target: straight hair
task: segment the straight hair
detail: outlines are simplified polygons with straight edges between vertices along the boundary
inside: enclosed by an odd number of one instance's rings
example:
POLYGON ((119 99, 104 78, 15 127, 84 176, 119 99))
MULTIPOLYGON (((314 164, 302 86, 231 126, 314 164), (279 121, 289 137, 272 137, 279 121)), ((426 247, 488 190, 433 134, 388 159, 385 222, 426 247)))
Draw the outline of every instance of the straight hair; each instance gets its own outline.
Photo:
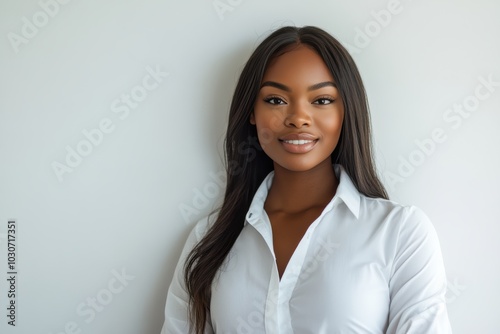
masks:
POLYGON ((312 26, 297 27, 285 26, 273 32, 259 44, 245 65, 237 83, 230 107, 228 124, 224 145, 224 152, 227 183, 222 205, 218 210, 216 219, 204 236, 188 255, 184 268, 184 277, 189 297, 189 315, 192 331, 196 334, 203 334, 210 309, 211 289, 213 281, 244 226, 245 217, 257 189, 266 176, 273 170, 273 161, 267 156, 259 145, 251 147, 250 143, 258 138, 255 125, 250 124, 250 119, 265 71, 269 62, 293 47, 302 44, 312 47, 321 57, 334 78, 344 105, 344 118, 339 141, 331 156, 332 163, 342 165, 359 192, 368 197, 389 199, 387 193, 376 173, 372 152, 370 116, 366 94, 359 71, 352 58, 344 47, 333 37, 322 29, 312 26))

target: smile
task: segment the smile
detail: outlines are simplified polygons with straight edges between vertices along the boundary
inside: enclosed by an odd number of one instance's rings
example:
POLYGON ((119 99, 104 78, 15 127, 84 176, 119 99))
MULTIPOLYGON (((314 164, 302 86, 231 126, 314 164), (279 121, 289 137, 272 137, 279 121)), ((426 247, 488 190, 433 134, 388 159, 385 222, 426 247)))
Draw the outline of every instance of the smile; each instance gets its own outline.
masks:
POLYGON ((300 154, 302 153, 306 153, 312 150, 315 146, 318 141, 318 139, 314 140, 280 140, 280 142, 285 150, 286 151, 290 153, 300 154))
POLYGON ((283 142, 295 145, 301 145, 309 143, 314 142, 313 140, 283 140, 283 142))

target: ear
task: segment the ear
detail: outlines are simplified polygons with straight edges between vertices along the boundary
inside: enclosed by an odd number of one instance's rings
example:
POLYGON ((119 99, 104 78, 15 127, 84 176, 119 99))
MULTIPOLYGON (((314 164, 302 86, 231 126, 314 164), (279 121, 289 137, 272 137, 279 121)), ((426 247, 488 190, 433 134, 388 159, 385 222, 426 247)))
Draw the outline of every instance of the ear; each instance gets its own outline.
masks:
POLYGON ((255 120, 255 116, 253 110, 250 116, 250 122, 253 126, 254 125, 256 124, 255 120))

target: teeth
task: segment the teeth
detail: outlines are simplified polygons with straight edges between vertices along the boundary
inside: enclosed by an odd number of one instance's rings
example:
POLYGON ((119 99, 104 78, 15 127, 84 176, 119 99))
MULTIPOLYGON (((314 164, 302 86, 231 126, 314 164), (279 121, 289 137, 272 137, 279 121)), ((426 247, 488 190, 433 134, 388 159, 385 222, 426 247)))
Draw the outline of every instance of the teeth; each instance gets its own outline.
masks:
POLYGON ((304 144, 314 142, 311 140, 284 140, 284 142, 291 144, 298 145, 302 145, 304 144))

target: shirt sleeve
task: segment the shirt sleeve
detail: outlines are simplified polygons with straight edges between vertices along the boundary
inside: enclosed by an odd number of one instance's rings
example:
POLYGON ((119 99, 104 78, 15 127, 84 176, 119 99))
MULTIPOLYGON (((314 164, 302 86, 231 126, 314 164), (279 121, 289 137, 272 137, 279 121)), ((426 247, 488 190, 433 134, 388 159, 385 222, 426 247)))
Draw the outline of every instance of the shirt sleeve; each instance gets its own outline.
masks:
MULTIPOLYGON (((204 220, 199 221, 191 231, 186 241, 180 257, 175 269, 174 275, 167 294, 165 310, 165 320, 160 334, 185 334, 190 333, 190 323, 188 313, 188 304, 189 298, 184 279, 184 264, 189 253, 200 240, 207 227, 207 218, 202 219, 204 220)), ((205 334, 214 334, 210 321, 210 317, 208 317, 205 327, 205 334)))
POLYGON ((406 217, 399 226, 399 233, 389 285, 390 293, 389 325, 386 334, 452 334, 447 312, 445 296, 447 287, 446 276, 438 237, 434 227, 427 216, 418 208, 413 206, 405 208, 406 217))

